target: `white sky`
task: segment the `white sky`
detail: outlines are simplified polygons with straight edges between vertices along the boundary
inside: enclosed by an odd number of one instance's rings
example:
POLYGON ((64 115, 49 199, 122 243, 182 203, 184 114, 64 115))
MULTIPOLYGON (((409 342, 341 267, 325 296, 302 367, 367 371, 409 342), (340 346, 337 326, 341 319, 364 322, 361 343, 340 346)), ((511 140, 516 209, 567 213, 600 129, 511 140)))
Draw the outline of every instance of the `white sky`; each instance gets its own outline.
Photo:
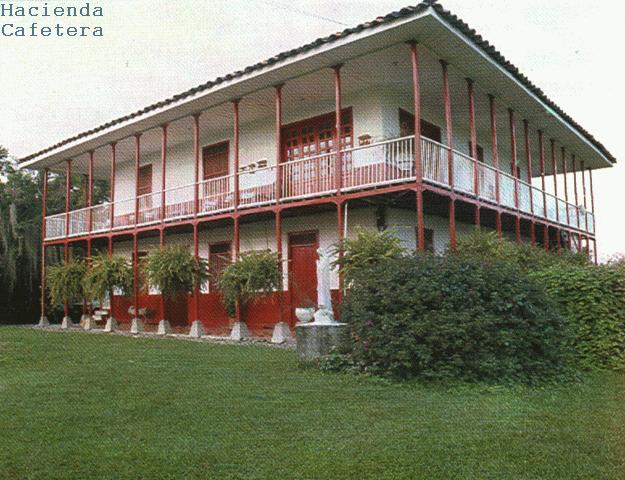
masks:
MULTIPOLYGON (((104 29, 104 38, 9 38, 0 36, 0 142, 15 156, 24 156, 74 134, 219 76, 346 27, 327 19, 351 26, 401 8, 415 0, 91 0, 91 4, 104 6, 105 16, 96 20, 104 29)), ((597 213, 599 252, 603 255, 625 251, 623 218, 625 175, 625 139, 623 113, 625 106, 625 2, 614 0, 591 2, 580 0, 529 0, 521 1, 467 0, 443 0, 442 4, 469 24, 493 44, 552 99, 605 145, 621 162, 614 168, 595 173, 594 179, 597 213)), ((78 4, 85 2, 47 0, 49 6, 78 4)), ((0 18, 0 23, 23 23, 24 19, 0 18)), ((93 26, 93 19, 77 22, 93 26)))

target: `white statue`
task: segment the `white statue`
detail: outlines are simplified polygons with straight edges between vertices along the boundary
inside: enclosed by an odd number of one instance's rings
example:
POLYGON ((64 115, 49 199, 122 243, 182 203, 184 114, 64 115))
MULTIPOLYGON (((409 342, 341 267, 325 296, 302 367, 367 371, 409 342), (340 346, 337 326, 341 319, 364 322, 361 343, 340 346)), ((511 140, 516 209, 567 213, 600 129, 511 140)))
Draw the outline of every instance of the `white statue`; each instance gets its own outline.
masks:
POLYGON ((317 265, 317 297, 318 309, 314 316, 315 323, 335 323, 333 315, 331 293, 330 277, 331 263, 331 258, 329 252, 319 248, 317 251, 318 256, 317 265))

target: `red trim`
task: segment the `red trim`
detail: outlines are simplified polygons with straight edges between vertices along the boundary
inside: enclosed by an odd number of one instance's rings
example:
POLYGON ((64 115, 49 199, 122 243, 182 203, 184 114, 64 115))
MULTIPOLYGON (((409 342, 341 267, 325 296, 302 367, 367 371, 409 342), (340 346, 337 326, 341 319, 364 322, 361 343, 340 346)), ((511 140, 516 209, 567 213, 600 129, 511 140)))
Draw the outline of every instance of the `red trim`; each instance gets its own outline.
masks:
POLYGON ((528 184, 530 185, 529 193, 530 203, 530 210, 533 216, 534 212, 533 194, 532 181, 533 168, 531 150, 529 131, 529 122, 525 119, 523 120, 524 130, 524 142, 528 172, 527 173, 528 184))
MULTIPOLYGON (((558 198, 558 186, 557 179, 558 171, 556 158, 555 143, 555 139, 550 139, 551 149, 552 173, 553 177, 554 189, 554 194, 557 200, 558 198)), ((556 206, 555 210, 556 216, 556 222, 559 223, 559 211, 558 204, 556 201, 556 206)), ((558 236, 558 242, 559 240, 559 234, 558 236)))
POLYGON ((275 85, 275 130, 277 155, 276 162, 276 189, 275 193, 276 203, 280 202, 282 190, 282 169, 279 167, 283 160, 282 151, 283 151, 282 128, 282 89, 283 85, 275 85))
POLYGON ((239 112, 240 100, 233 100, 233 139, 234 173, 234 190, 235 210, 239 209, 240 197, 239 168, 240 167, 239 148, 239 132, 240 128, 239 123, 239 112))
MULTIPOLYGON (((569 201, 568 197, 567 168, 566 156, 565 151, 565 147, 561 147, 561 159, 563 168, 562 170, 564 182, 564 193, 566 205, 566 211, 567 225, 571 224, 570 223, 570 216, 568 206, 568 201, 569 201)), ((570 236, 569 238, 569 248, 570 246, 570 236)))
POLYGON ((448 183, 453 189, 454 181, 454 173, 453 169, 454 165, 453 158, 453 119, 452 115, 450 93, 448 69, 448 62, 441 60, 443 87, 443 96, 445 119, 447 144, 448 148, 448 183))
POLYGON ((336 153, 335 164, 335 179, 337 192, 341 192, 343 180, 342 175, 341 138, 342 140, 342 111, 341 106, 342 100, 341 93, 341 72, 340 74, 341 65, 333 67, 334 72, 335 94, 335 132, 334 141, 335 145, 334 148, 336 153))
MULTIPOLYGON (((278 267, 280 272, 281 278, 283 278, 282 245, 282 218, 281 211, 279 210, 275 212, 275 231, 276 249, 278 261, 278 267)), ((279 316, 278 321, 281 322, 283 321, 283 296, 281 291, 278 298, 279 304, 279 316)))
POLYGON ((112 229, 115 225, 114 226, 115 212, 115 197, 116 167, 116 143, 111 143, 111 156, 110 179, 110 225, 112 229))
MULTIPOLYGON (((473 192, 478 198, 479 194, 479 183, 478 160, 478 153, 477 136, 475 112, 475 104, 474 83, 472 79, 466 77, 468 95, 469 117, 469 124, 471 148, 471 156, 473 160, 473 192)), ((479 226, 479 213, 476 208, 476 225, 479 226)))
POLYGON ((162 125, 161 152, 161 215, 160 215, 162 223, 165 219, 166 205, 166 183, 167 161, 168 131, 168 125, 162 125))
POLYGON ((413 100, 413 105, 415 118, 414 127, 414 143, 415 165, 416 187, 415 191, 416 197, 416 203, 417 245, 417 251, 424 251, 425 247, 424 221, 423 210, 423 179, 421 159, 421 107, 418 48, 416 42, 410 42, 412 80, 413 100))
POLYGON ((577 183, 577 171, 576 158, 574 154, 572 154, 572 165, 573 171, 574 189, 574 193, 576 212, 577 225, 579 229, 580 216, 579 213, 579 201, 577 183))
POLYGON ((199 142, 200 128, 199 124, 200 114, 194 114, 193 117, 193 134, 194 154, 195 172, 194 179, 195 177, 194 192, 194 216, 198 217, 197 216, 199 209, 199 186, 200 176, 199 172, 200 168, 200 147, 199 142))
POLYGON ((138 221, 139 211, 140 172, 140 142, 141 134, 137 134, 135 137, 135 178, 136 182, 135 189, 135 213, 134 218, 135 228, 138 221))
MULTIPOLYGON (((194 294, 193 292, 194 300, 193 304, 194 306, 194 314, 193 321, 199 320, 199 309, 200 287, 199 285, 194 288, 194 294)), ((199 239, 198 226, 196 223, 193 227, 193 236, 194 252, 194 256, 197 262, 199 262, 199 239)))
POLYGON ((46 317, 46 247, 45 243, 46 231, 47 202, 48 192, 48 183, 49 169, 45 167, 43 174, 42 211, 42 245, 41 268, 41 317, 46 317))

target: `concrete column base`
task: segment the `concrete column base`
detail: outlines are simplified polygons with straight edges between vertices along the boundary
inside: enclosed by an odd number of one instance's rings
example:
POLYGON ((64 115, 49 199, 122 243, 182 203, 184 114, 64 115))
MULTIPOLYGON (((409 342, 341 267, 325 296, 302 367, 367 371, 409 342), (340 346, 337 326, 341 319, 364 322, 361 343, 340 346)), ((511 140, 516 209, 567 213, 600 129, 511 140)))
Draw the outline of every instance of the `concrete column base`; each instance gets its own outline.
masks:
POLYGON ((130 333, 132 334, 136 334, 143 333, 144 331, 144 327, 143 322, 141 319, 137 318, 133 318, 132 320, 130 333))
POLYGON ((171 326, 169 321, 165 320, 161 320, 159 323, 157 333, 159 335, 167 335, 171 333, 171 326))
POLYGON ((288 342, 293 340, 293 336, 292 336, 290 328, 286 322, 280 322, 275 325, 272 336, 271 342, 277 344, 288 342))
POLYGON ((74 327, 71 317, 67 316, 65 316, 62 321, 61 328, 64 329, 69 329, 73 327, 74 327))
POLYGON ((197 321, 192 322, 191 328, 189 333, 189 337, 196 338, 200 338, 205 334, 204 330, 203 325, 200 320, 195 320, 197 321))
POLYGON ((325 324, 308 323, 304 324, 296 324, 296 337, 298 357, 301 363, 312 363, 316 361, 321 357, 329 354, 335 349, 339 349, 348 331, 347 324, 343 323, 325 324))
POLYGON ((38 323, 38 327, 44 328, 50 326, 50 323, 47 317, 48 316, 42 316, 39 321, 38 323))
POLYGON ((83 327, 84 331, 88 331, 96 329, 97 327, 95 320, 93 317, 89 316, 83 316, 83 321, 82 319, 83 327))
POLYGON ((114 318, 110 317, 107 320, 104 330, 104 332, 110 333, 115 331, 118 327, 118 323, 117 322, 114 318))
POLYGON ((240 341, 246 339, 249 335, 249 331, 247 326, 245 322, 236 322, 233 326, 230 336, 232 340, 240 341))

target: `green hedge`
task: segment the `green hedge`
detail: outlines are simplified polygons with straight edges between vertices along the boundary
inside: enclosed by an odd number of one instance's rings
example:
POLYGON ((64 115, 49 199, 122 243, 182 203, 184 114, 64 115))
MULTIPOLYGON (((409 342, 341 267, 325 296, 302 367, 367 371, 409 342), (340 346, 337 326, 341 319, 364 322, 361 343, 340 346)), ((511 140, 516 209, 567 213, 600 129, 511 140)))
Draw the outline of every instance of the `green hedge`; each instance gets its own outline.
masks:
POLYGON ((557 301, 566 317, 571 323, 574 333, 573 346, 582 366, 616 369, 625 369, 625 271, 620 265, 594 266, 585 266, 570 265, 552 267, 530 274, 544 286, 549 295, 557 301))
POLYGON ((509 262, 453 256, 437 257, 426 254, 387 260, 353 274, 353 282, 343 306, 342 317, 350 325, 352 342, 351 363, 363 370, 376 374, 398 378, 486 380, 506 380, 529 381, 554 377, 566 371, 569 361, 566 348, 570 341, 570 333, 565 320, 560 316, 556 307, 538 283, 509 262))

